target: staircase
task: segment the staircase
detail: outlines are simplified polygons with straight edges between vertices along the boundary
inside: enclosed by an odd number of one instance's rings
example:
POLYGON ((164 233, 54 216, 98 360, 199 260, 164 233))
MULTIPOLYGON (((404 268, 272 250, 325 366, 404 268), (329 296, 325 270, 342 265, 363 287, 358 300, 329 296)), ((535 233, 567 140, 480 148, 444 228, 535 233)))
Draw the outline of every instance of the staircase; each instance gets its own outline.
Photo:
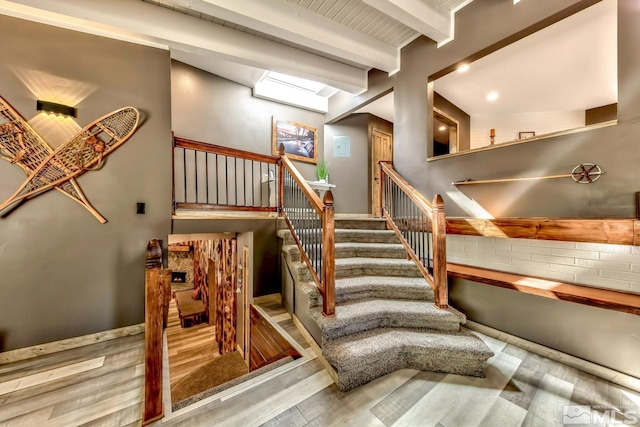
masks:
POLYGON ((434 306, 433 292, 414 263, 407 259, 407 252, 392 230, 387 230, 385 220, 372 218, 355 219, 335 219, 336 276, 336 311, 333 317, 323 317, 321 297, 306 265, 301 259, 300 252, 284 222, 279 219, 278 236, 283 240, 282 251, 295 285, 295 292, 307 298, 295 298, 305 303, 296 303, 295 311, 300 320, 315 323, 305 325, 320 344, 323 357, 335 368, 340 390, 347 391, 396 370, 406 368, 484 377, 483 363, 493 354, 480 339, 460 326, 466 322, 465 315, 452 308, 443 311, 434 306))

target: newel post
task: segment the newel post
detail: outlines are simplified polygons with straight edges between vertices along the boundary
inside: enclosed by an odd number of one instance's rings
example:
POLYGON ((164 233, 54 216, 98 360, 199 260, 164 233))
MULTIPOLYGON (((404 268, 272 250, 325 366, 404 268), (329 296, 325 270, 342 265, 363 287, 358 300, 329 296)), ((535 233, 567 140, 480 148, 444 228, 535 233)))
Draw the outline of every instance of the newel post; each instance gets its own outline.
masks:
POLYGON ((324 204, 322 223, 322 244, 323 276, 322 278, 324 291, 323 298, 323 315, 332 317, 335 313, 335 228, 334 199, 330 190, 325 193, 323 200, 324 204))
POLYGON ((284 194, 284 163, 282 160, 285 155, 285 149, 284 144, 280 144, 279 149, 278 170, 278 206, 279 212, 281 215, 284 208, 283 202, 284 194))
POLYGON ((433 274, 435 289, 435 305, 439 308, 444 309, 448 308, 448 291, 446 257, 446 221, 443 198, 439 195, 435 195, 432 203, 433 207, 433 274))

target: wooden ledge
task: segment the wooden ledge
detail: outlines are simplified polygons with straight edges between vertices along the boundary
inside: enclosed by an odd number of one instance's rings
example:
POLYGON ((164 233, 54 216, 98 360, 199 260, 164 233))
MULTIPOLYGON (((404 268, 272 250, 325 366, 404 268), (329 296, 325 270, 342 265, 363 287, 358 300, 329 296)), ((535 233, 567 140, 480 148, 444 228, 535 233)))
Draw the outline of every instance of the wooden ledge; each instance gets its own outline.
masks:
POLYGON ((617 218, 604 219, 566 218, 501 218, 491 219, 447 217, 446 221, 447 225, 447 234, 454 234, 489 237, 513 238, 582 242, 629 245, 640 245, 640 221, 635 219, 617 218))
POLYGON ((640 315, 640 295, 618 291, 565 283, 551 280, 531 277, 510 273, 456 264, 447 263, 448 277, 464 279, 493 286, 504 288, 539 296, 623 312, 631 314, 640 315))

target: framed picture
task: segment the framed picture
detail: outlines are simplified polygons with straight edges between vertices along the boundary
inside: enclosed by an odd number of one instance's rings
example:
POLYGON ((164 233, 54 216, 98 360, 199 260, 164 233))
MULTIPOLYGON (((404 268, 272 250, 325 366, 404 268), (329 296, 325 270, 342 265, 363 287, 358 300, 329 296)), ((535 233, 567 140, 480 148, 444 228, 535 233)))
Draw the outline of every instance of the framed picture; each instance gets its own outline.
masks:
POLYGON ((317 129, 309 126, 294 122, 279 120, 274 117, 272 131, 272 153, 277 156, 280 145, 284 144, 285 153, 292 159, 315 164, 317 161, 317 144, 318 134, 317 129))
POLYGON ((526 131, 524 132, 520 132, 518 133, 519 137, 519 139, 524 139, 528 138, 535 137, 535 131, 526 131))

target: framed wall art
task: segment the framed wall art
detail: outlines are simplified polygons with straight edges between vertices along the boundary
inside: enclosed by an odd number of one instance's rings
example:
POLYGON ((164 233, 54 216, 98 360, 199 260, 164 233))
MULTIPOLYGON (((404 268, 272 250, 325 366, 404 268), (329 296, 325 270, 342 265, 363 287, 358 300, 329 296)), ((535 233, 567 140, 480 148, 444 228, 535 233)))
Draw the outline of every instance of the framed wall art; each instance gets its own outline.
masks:
POLYGON ((277 156, 280 145, 283 144, 286 153, 290 159, 316 164, 317 162, 317 148, 318 133, 316 128, 295 122, 281 120, 274 117, 272 131, 272 153, 277 156))

